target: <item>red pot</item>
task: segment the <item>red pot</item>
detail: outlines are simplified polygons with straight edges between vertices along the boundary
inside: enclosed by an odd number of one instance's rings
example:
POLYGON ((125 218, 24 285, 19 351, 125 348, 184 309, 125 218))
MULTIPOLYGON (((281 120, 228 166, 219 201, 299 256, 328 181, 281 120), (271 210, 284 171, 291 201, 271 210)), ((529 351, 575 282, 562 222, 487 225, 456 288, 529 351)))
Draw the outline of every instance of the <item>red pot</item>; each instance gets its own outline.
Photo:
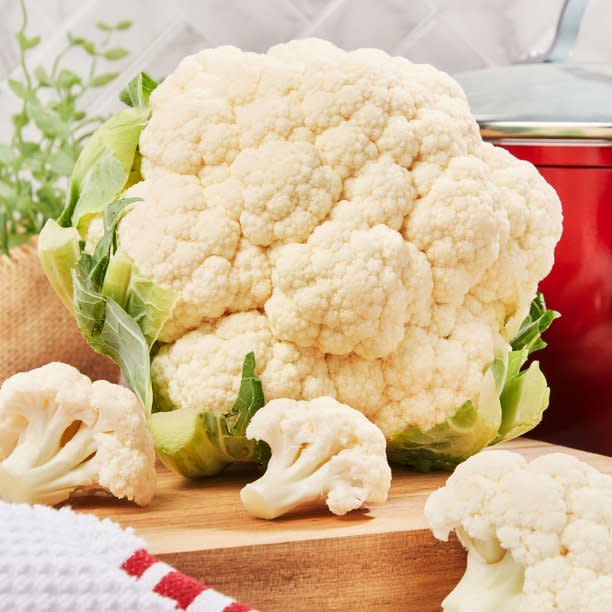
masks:
POLYGON ((551 274, 540 284, 548 305, 563 314, 544 335, 549 347, 536 354, 551 387, 551 402, 541 425, 529 435, 558 443, 612 455, 612 66, 535 65, 516 66, 493 71, 466 74, 460 77, 485 138, 536 165, 544 177, 557 191, 562 202, 564 215, 564 232, 555 254, 555 264, 551 274))

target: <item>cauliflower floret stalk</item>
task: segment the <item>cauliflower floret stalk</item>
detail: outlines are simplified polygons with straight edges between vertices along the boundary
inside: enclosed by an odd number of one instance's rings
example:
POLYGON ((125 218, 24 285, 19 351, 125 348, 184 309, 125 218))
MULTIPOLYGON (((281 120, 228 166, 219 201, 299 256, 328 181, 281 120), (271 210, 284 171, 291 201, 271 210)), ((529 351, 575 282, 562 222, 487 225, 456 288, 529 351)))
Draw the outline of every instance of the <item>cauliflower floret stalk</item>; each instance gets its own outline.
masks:
POLYGON ((250 513, 260 518, 274 519, 308 502, 324 499, 333 514, 341 515, 369 504, 385 503, 391 482, 391 473, 385 454, 386 441, 383 433, 361 413, 329 397, 321 397, 308 401, 299 401, 284 399, 272 400, 254 416, 247 429, 247 437, 266 441, 272 450, 265 474, 256 481, 248 484, 241 491, 242 502, 250 513))
POLYGON ((612 477, 599 472, 587 464, 568 454, 550 453, 528 462, 521 455, 505 451, 483 451, 459 465, 444 487, 431 494, 425 505, 425 516, 435 536, 445 542, 453 529, 467 551, 467 566, 464 576, 442 603, 445 612, 487 612, 494 609, 503 612, 597 612, 610 609, 612 595, 612 477))
POLYGON ((38 369, 17 374, 6 380, 0 389, 0 431, 3 441, 0 451, 0 499, 12 502, 55 504, 61 503, 77 492, 105 491, 119 498, 126 498, 145 506, 152 500, 156 480, 154 447, 140 403, 129 389, 103 381, 93 382, 70 365, 59 363, 50 363, 38 369))
MULTIPOLYGON (((373 50, 345 52, 321 40, 301 40, 274 47, 265 54, 244 53, 233 47, 210 48, 186 58, 159 86, 142 74, 121 96, 128 106, 100 127, 85 147, 75 167, 66 208, 58 220, 47 223, 40 237, 39 252, 45 272, 94 349, 114 359, 148 411, 177 410, 176 420, 206 413, 224 418, 237 398, 244 355, 254 351, 266 399, 331 397, 362 412, 385 433, 390 460, 420 469, 450 468, 486 446, 521 434, 536 425, 548 403, 548 387, 536 362, 528 364, 528 355, 542 346, 540 335, 554 318, 536 289, 551 268, 563 224, 559 198, 534 167, 483 141, 460 86, 442 72, 373 50)), ((210 465, 222 469, 228 458, 212 455, 210 465)))
POLYGON ((150 425, 158 456, 167 467, 189 478, 197 478, 218 474, 234 462, 255 462, 264 463, 269 456, 269 449, 265 442, 257 442, 247 439, 246 430, 251 418, 265 403, 260 379, 255 374, 255 355, 251 352, 246 355, 243 366, 242 378, 237 399, 231 410, 224 415, 215 415, 209 412, 195 410, 191 408, 184 408, 168 412, 157 412, 152 415, 150 425))
POLYGON ((560 316, 558 312, 547 309, 543 294, 539 292, 531 303, 530 310, 510 344, 511 350, 493 361, 483 379, 477 407, 473 401, 466 402, 452 417, 426 431, 414 427, 394 436, 388 442, 388 453, 392 462, 411 466, 422 473, 435 469, 451 470, 458 464, 484 447, 517 437, 531 430, 541 421, 543 413, 549 404, 550 389, 537 361, 532 361, 526 369, 522 369, 530 354, 547 346, 541 335, 560 316))

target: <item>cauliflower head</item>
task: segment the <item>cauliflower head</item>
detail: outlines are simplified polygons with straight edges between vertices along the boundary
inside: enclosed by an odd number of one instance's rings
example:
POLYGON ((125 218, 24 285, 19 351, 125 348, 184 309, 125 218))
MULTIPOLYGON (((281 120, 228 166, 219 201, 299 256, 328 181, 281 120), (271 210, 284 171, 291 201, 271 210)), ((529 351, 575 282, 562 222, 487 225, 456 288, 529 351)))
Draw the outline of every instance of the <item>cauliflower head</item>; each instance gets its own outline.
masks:
POLYGON ((265 441, 270 446, 271 454, 265 474, 254 482, 248 484, 241 490, 241 500, 250 513, 260 518, 274 519, 308 502, 324 498, 330 511, 338 516, 370 504, 385 503, 391 483, 391 471, 387 462, 385 435, 361 413, 330 397, 319 397, 308 401, 278 399, 270 401, 253 416, 246 430, 247 438, 265 441))
POLYGON ((529 462, 519 454, 501 450, 481 452, 457 467, 444 487, 431 494, 425 505, 425 515, 435 536, 445 541, 453 529, 468 551, 467 569, 463 578, 442 604, 446 612, 483 612, 495 609, 504 612, 598 612, 609 609, 612 602, 612 476, 601 473, 575 457, 564 453, 548 453, 529 462))
POLYGON ((103 490, 117 497, 135 501, 138 505, 147 505, 153 497, 156 481, 154 446, 146 422, 145 414, 137 397, 128 389, 102 380, 93 382, 73 367, 63 363, 55 362, 31 371, 15 374, 4 382, 0 390, 0 437, 3 441, 0 451, 0 499, 12 502, 58 504, 68 499, 73 493, 103 490))
MULTIPOLYGON (((563 220, 558 197, 533 166, 483 141, 462 90, 452 78, 434 68, 371 49, 346 52, 325 41, 310 39, 278 45, 265 54, 247 53, 233 47, 211 48, 186 58, 154 91, 144 76, 130 84, 126 120, 137 128, 121 132, 134 161, 121 186, 105 203, 94 188, 101 161, 91 165, 89 183, 78 176, 60 223, 42 234, 41 260, 60 293, 72 282, 79 325, 93 346, 119 361, 131 386, 154 409, 198 409, 222 416, 236 399, 244 355, 254 350, 267 401, 284 397, 302 401, 326 394, 361 411, 385 432, 393 459, 424 469, 451 466, 499 438, 516 435, 536 425, 548 401, 546 381, 536 366, 503 401, 505 383, 516 379, 530 349, 512 343, 524 321, 537 336, 553 320, 541 301, 530 309, 540 280, 550 271, 563 220), (75 227, 88 245, 80 258, 74 257, 75 227), (147 341, 134 346, 135 323, 147 341), (73 269, 67 283, 57 269, 73 269), (117 337, 131 347, 117 350, 117 337)), ((123 168, 111 146, 104 144, 109 175, 123 168)), ((102 125, 94 139, 97 147, 111 138, 102 125)))

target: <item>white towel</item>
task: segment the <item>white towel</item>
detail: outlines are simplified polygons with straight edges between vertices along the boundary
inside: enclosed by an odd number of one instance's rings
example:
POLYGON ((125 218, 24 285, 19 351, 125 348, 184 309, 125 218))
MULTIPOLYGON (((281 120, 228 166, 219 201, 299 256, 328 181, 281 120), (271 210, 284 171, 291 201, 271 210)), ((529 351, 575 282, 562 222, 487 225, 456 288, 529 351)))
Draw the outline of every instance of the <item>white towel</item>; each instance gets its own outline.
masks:
POLYGON ((118 612, 187 610, 191 612, 248 612, 252 609, 177 571, 148 553, 144 541, 110 520, 101 520, 92 515, 77 513, 66 507, 61 509, 0 502, 0 610, 4 612, 26 612, 99 611, 118 612))

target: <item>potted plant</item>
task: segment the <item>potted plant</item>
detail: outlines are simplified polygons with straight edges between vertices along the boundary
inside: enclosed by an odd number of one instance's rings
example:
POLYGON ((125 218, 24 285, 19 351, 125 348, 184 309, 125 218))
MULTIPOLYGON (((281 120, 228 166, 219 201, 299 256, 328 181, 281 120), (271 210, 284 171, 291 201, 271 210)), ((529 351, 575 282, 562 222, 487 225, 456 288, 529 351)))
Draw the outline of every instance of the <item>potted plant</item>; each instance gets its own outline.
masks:
POLYGON ((68 34, 66 45, 47 68, 39 66, 32 70, 29 60, 29 52, 41 43, 40 37, 27 37, 27 9, 21 0, 22 23, 16 35, 19 51, 20 77, 8 79, 8 87, 19 100, 19 110, 12 115, 12 135, 9 142, 0 143, 0 347, 0 382, 16 372, 30 369, 51 361, 68 362, 93 378, 118 379, 118 370, 112 362, 89 348, 79 332, 75 320, 57 297, 48 282, 39 263, 36 248, 36 237, 47 219, 56 217, 62 210, 70 173, 84 141, 106 117, 89 115, 82 105, 83 95, 93 88, 105 87, 117 77, 117 72, 101 72, 98 67, 104 62, 120 60, 129 53, 125 48, 111 46, 116 33, 130 29, 130 21, 120 21, 115 24, 97 23, 101 39, 94 41, 68 34), (78 51, 88 57, 86 69, 82 74, 66 67, 66 57, 78 51))

